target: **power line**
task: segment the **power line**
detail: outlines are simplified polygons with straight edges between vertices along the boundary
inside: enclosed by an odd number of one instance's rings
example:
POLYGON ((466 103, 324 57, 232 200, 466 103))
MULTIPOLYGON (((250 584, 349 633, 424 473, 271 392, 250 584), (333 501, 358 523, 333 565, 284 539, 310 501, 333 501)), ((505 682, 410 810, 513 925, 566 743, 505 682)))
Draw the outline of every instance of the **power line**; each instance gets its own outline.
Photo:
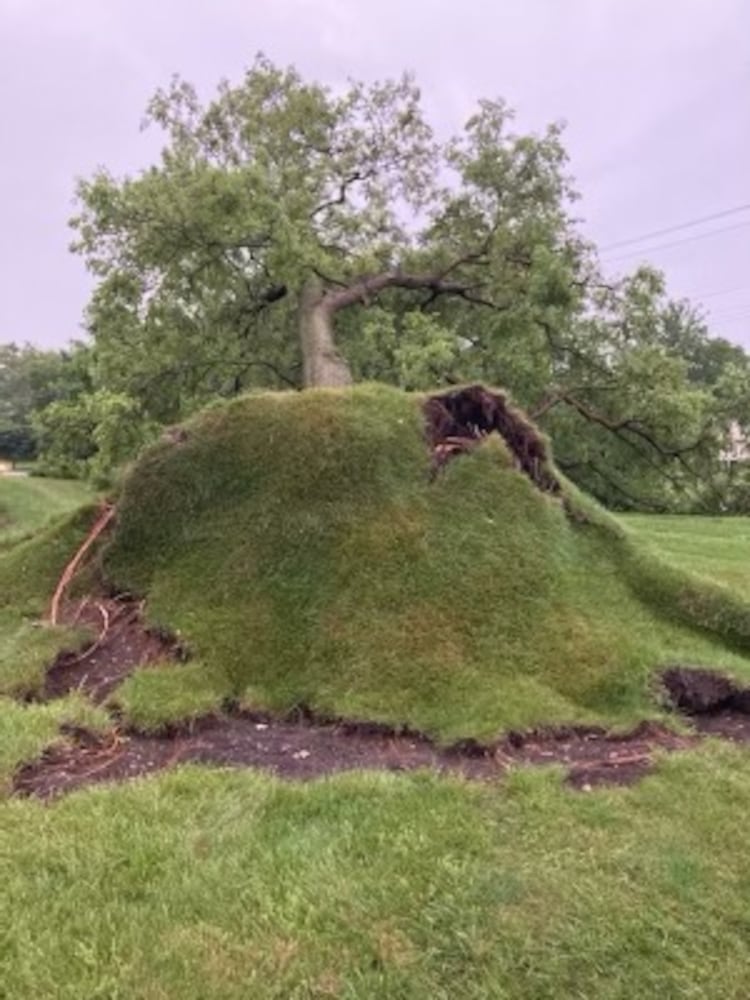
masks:
POLYGON ((750 225, 750 218, 748 220, 705 233, 699 234, 664 244, 659 244, 653 247, 649 247, 634 251, 604 260, 603 263, 613 263, 636 256, 646 256, 657 251, 668 249, 742 228, 744 228, 750 225))
POLYGON ((712 320, 717 321, 732 320, 745 317, 746 315, 750 315, 750 303, 746 303, 742 306, 738 306, 736 310, 721 312, 715 314, 710 312, 706 316, 712 320))
POLYGON ((710 310, 707 315, 716 320, 727 320, 742 317, 750 311, 750 303, 744 303, 731 310, 725 310, 714 313, 710 310))
POLYGON ((690 298, 701 301, 707 298, 711 298, 735 293, 739 292, 750 291, 750 285, 745 285, 743 286, 735 286, 731 288, 696 294, 690 296, 690 298))
POLYGON ((667 227, 644 234, 640 236, 619 241, 600 248, 603 253, 611 250, 641 242, 707 222, 733 215, 750 209, 750 202, 709 215, 693 219, 686 222, 667 227))

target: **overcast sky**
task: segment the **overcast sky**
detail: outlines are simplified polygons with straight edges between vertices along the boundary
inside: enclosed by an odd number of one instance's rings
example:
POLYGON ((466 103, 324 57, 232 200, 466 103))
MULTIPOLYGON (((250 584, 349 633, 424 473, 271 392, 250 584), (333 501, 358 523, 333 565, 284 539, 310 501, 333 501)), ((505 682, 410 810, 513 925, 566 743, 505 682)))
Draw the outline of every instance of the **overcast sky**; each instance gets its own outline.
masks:
POLYGON ((671 292, 703 301, 715 332, 750 347, 750 4, 743 0, 308 0, 0 0, 0 339, 57 346, 81 334, 81 314, 91 287, 81 261, 67 252, 74 181, 104 164, 116 174, 136 171, 153 160, 158 136, 138 131, 148 97, 176 71, 208 97, 221 77, 236 81, 259 49, 281 64, 294 63, 305 74, 336 85, 352 75, 363 80, 415 71, 435 126, 442 132, 458 130, 480 96, 504 96, 517 110, 518 129, 538 129, 551 120, 567 120, 566 142, 582 199, 583 228, 603 247, 744 205, 749 207, 706 223, 603 253, 613 274, 647 259, 666 270, 671 292))

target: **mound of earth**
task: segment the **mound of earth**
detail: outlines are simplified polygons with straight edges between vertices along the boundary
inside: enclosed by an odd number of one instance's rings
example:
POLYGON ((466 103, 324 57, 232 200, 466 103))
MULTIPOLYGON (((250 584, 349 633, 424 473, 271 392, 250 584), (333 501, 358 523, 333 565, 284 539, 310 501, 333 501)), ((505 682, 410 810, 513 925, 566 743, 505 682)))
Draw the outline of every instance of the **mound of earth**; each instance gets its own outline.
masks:
MULTIPOLYGON (((655 709, 649 680, 660 661, 705 662, 750 673, 750 665, 736 649, 750 642, 750 610, 634 554, 631 542, 607 514, 577 494, 555 468, 543 436, 502 394, 475 387, 426 398, 377 385, 350 390, 250 395, 209 409, 145 453, 126 479, 103 569, 110 584, 145 599, 149 621, 172 631, 221 696, 251 707, 284 711, 303 703, 324 714, 406 723, 447 741, 464 737, 490 738, 502 730, 557 723, 632 721, 655 709)), ((143 671, 138 696, 147 698, 154 672, 143 671)))

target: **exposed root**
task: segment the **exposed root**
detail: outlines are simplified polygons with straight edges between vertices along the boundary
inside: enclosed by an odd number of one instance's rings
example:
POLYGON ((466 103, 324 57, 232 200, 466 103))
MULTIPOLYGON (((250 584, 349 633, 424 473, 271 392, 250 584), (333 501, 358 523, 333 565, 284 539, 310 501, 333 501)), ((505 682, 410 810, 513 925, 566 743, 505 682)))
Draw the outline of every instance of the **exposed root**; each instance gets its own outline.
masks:
POLYGON ((423 406, 426 419, 426 435, 432 451, 432 474, 433 478, 444 464, 456 455, 469 452, 489 434, 496 431, 504 439, 520 471, 524 472, 541 491, 556 495, 561 492, 560 482, 552 471, 546 443, 536 428, 520 410, 512 406, 504 394, 491 392, 479 384, 467 388, 429 397, 423 406))
MULTIPOLYGON (((91 656, 102 644, 105 640, 109 632, 111 621, 109 613, 107 609, 101 602, 97 601, 94 605, 101 615, 103 622, 102 628, 99 634, 92 644, 86 647, 78 654, 74 654, 69 662, 72 664, 81 662, 91 656)), ((75 616, 76 622, 80 617, 80 611, 75 616)))
POLYGON ((60 608, 65 592, 75 575, 88 551, 115 516, 116 509, 114 505, 105 502, 101 505, 99 514, 86 537, 77 551, 66 566, 55 589, 51 602, 49 614, 49 623, 54 626, 58 624, 60 608))

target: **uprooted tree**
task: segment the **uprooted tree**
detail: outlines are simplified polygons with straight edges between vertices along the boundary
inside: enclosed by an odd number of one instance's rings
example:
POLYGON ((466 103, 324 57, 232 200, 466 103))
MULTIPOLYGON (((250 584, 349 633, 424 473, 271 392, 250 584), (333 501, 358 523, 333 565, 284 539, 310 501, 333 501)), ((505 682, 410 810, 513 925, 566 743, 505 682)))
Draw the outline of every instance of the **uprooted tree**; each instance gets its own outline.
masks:
POLYGON ((100 388, 132 397, 147 421, 177 420, 208 399, 254 386, 342 386, 358 378, 375 378, 415 388, 477 380, 508 386, 520 403, 544 420, 565 468, 602 497, 635 504, 640 494, 694 487, 715 455, 723 418, 714 384, 721 382, 725 409, 731 410, 724 367, 711 380, 691 381, 683 348, 688 335, 707 341, 705 328, 688 305, 669 303, 658 275, 647 270, 613 286, 600 278, 593 248, 580 237, 570 213, 576 196, 568 176, 560 126, 552 125, 541 136, 512 133, 512 114, 503 101, 482 101, 459 137, 438 143, 426 120, 412 79, 366 85, 355 83, 337 94, 259 57, 237 87, 224 82, 205 106, 190 85, 178 79, 151 100, 146 118, 167 136, 160 162, 134 178, 116 179, 103 170, 80 185, 75 247, 98 280, 88 311, 100 388))

